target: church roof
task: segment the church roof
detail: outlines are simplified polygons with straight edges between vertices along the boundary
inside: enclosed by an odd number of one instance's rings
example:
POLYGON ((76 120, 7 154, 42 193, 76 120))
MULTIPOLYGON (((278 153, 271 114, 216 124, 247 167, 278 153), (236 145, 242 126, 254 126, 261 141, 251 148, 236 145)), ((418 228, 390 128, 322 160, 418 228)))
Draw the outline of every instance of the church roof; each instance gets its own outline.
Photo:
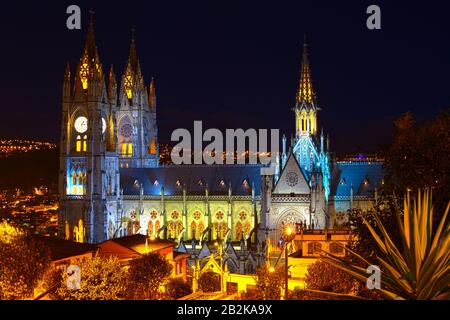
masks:
POLYGON ((331 195, 339 197, 350 197, 350 188, 353 187, 353 196, 373 196, 375 188, 379 188, 381 186, 383 178, 383 169, 382 171, 383 162, 338 162, 334 170, 331 185, 331 195))
POLYGON ((230 184, 233 195, 252 195, 252 185, 256 196, 260 195, 261 181, 261 165, 220 165, 214 166, 192 165, 184 165, 182 166, 170 166, 154 168, 138 168, 120 169, 120 179, 122 186, 124 195, 139 195, 141 186, 143 187, 144 195, 153 195, 160 196, 162 187, 164 187, 164 195, 182 195, 183 186, 185 186, 188 195, 204 195, 207 185, 210 195, 227 195, 230 184))

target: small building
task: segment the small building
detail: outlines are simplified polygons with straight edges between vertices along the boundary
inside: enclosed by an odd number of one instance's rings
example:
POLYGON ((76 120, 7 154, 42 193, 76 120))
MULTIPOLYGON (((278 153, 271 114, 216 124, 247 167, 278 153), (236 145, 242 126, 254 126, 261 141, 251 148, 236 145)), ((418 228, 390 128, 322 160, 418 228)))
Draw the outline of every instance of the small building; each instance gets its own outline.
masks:
POLYGON ((174 242, 162 239, 153 238, 139 234, 111 239, 98 244, 100 256, 109 257, 113 256, 118 258, 122 265, 127 266, 132 259, 138 258, 145 254, 152 253, 157 253, 166 258, 173 267, 172 276, 177 277, 181 277, 186 280, 187 259, 190 254, 175 252, 174 248, 177 244, 174 242))
POLYGON ((97 253, 98 249, 97 245, 85 243, 80 243, 68 240, 52 237, 48 237, 40 235, 35 235, 34 238, 37 242, 41 242, 44 246, 48 248, 50 253, 51 264, 56 267, 73 264, 85 258, 91 258, 97 253))

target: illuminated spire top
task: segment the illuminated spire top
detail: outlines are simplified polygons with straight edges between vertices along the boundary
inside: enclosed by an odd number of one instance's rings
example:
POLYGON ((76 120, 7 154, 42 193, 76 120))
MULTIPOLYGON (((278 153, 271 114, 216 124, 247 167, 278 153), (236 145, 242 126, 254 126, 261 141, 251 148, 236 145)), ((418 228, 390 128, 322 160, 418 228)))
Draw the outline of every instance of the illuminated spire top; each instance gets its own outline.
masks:
POLYGON ((135 31, 134 26, 131 31, 131 40, 128 59, 127 63, 123 77, 122 84, 123 89, 128 98, 128 99, 132 99, 135 92, 144 89, 144 83, 141 71, 140 63, 137 57, 136 43, 135 38, 135 31))
POLYGON ((103 75, 102 68, 99 57, 97 48, 95 44, 94 30, 93 21, 94 12, 90 9, 90 18, 87 30, 86 40, 85 47, 82 54, 78 68, 77 73, 81 80, 83 89, 87 89, 92 76, 94 76, 94 78, 101 79, 103 75))
POLYGON ((66 64, 66 66, 64 78, 66 81, 70 81, 71 72, 70 69, 70 65, 68 61, 66 64))
POLYGON ((89 22, 87 30, 86 42, 85 47, 85 51, 90 55, 88 56, 94 57, 95 55, 96 50, 95 41, 94 30, 93 23, 94 11, 90 9, 90 15, 89 22))
POLYGON ((311 102, 315 102, 316 98, 316 94, 313 87, 310 67, 308 53, 308 46, 306 40, 306 34, 303 47, 303 55, 301 71, 300 78, 299 86, 297 94, 297 103, 300 104, 303 102, 310 104, 311 102))

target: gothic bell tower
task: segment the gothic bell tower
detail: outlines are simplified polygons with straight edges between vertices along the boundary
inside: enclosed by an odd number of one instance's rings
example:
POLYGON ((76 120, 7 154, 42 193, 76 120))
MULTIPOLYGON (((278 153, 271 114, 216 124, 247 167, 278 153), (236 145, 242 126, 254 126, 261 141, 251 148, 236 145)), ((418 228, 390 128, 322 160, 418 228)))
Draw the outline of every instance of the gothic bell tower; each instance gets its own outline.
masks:
POLYGON ((128 59, 125 70, 123 74, 120 90, 118 114, 117 118, 118 126, 118 146, 121 168, 146 168, 158 166, 158 149, 157 136, 156 113, 156 97, 154 79, 151 80, 148 91, 145 85, 139 61, 137 57, 136 44, 133 29, 128 59))
POLYGON ((313 170, 314 164, 318 161, 315 161, 318 156, 317 147, 317 113, 318 109, 317 104, 316 93, 312 81, 308 52, 308 46, 305 41, 303 48, 303 55, 298 92, 296 98, 296 104, 294 108, 295 118, 295 139, 294 152, 299 163, 304 171, 310 172, 313 170))
POLYGON ((60 196, 59 227, 59 237, 80 242, 98 243, 115 236, 119 223, 118 206, 120 194, 119 189, 119 162, 117 150, 116 113, 117 103, 117 87, 114 73, 112 68, 108 75, 109 86, 107 86, 103 69, 94 40, 93 12, 87 30, 86 43, 73 77, 68 64, 65 72, 63 88, 60 148, 59 192, 60 196))

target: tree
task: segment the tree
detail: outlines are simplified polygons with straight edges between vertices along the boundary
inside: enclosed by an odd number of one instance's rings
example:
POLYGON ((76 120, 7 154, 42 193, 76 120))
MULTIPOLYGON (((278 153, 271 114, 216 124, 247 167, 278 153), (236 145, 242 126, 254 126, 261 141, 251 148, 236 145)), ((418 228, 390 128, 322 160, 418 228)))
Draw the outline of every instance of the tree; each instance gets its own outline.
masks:
POLYGON ((168 280, 165 286, 166 292, 166 296, 168 299, 175 300, 188 295, 192 293, 192 289, 190 284, 189 284, 181 278, 173 278, 168 280))
MULTIPOLYGON (((400 196, 404 194, 405 190, 411 190, 414 194, 420 189, 429 188, 433 190, 434 205, 437 211, 437 215, 435 215, 435 222, 439 221, 446 208, 448 199, 450 198, 450 168, 450 114, 448 109, 440 112, 434 119, 423 124, 415 124, 412 114, 408 113, 404 115, 395 121, 396 131, 394 143, 385 151, 385 157, 384 170, 386 174, 385 181, 385 193, 390 195, 394 193, 400 196)), ((403 201, 400 197, 400 206, 403 201)))
POLYGON ((256 290, 255 294, 259 295, 258 299, 263 300, 279 300, 281 296, 281 291, 284 287, 285 283, 285 274, 281 268, 275 269, 268 269, 265 267, 259 267, 256 272, 256 290))
POLYGON ((14 300, 31 298, 35 287, 47 269, 50 262, 49 252, 41 243, 36 241, 29 235, 23 231, 10 225, 6 221, 0 222, 0 300, 14 300))
POLYGON ((351 292, 355 285, 355 279, 347 273, 331 265, 319 260, 308 267, 308 272, 305 281, 308 289, 347 294, 351 292))
POLYGON ((221 290, 220 275, 212 271, 206 271, 199 276, 198 283, 199 289, 204 292, 216 292, 221 290))
MULTIPOLYGON (((441 218, 437 229, 433 231, 433 210, 431 194, 428 190, 423 194, 419 191, 417 197, 412 202, 408 191, 404 201, 403 222, 401 218, 401 211, 397 212, 398 226, 398 231, 401 241, 401 246, 397 246, 392 239, 391 235, 387 232, 376 212, 371 213, 379 229, 379 233, 366 221, 366 225, 370 232, 373 239, 377 244, 381 253, 377 258, 379 265, 382 270, 380 282, 381 288, 376 290, 387 299, 410 299, 429 300, 434 299, 439 300, 450 299, 449 275, 450 271, 450 223, 446 221, 450 207, 449 201, 447 207, 441 218)), ((367 267, 375 264, 370 262, 363 257, 354 252, 349 252, 365 263, 363 267, 328 253, 320 259, 346 272, 362 282, 366 282, 368 278, 367 267)))
POLYGON ((171 275, 172 267, 168 261, 162 255, 155 253, 149 253, 151 254, 146 254, 139 258, 135 259, 130 262, 127 294, 128 298, 141 300, 142 299, 156 299, 160 298, 159 289, 165 279, 171 275))
MULTIPOLYGON (((348 211, 350 228, 351 228, 354 240, 349 243, 348 246, 351 250, 357 253, 367 259, 375 259, 381 252, 379 247, 373 239, 366 225, 367 222, 374 230, 380 231, 373 214, 375 212, 383 226, 392 236, 392 238, 395 244, 400 245, 401 241, 399 235, 396 231, 398 230, 397 212, 401 213, 397 205, 397 199, 391 197, 383 196, 383 199, 380 199, 373 209, 368 212, 364 212, 358 209, 353 209, 348 211)), ((349 259, 355 263, 361 262, 359 259, 353 256, 349 256, 349 259)))
POLYGON ((56 270, 50 273, 49 277, 50 281, 47 281, 47 290, 52 285, 52 281, 60 281, 59 286, 50 296, 54 299, 63 300, 118 300, 124 291, 127 277, 127 272, 120 264, 117 258, 113 257, 109 258, 97 257, 83 259, 78 265, 80 267, 81 275, 80 290, 69 289, 66 284, 68 279, 67 273, 56 270))
POLYGON ((289 292, 289 300, 315 300, 314 294, 311 293, 299 287, 294 288, 294 290, 290 291, 289 292))

